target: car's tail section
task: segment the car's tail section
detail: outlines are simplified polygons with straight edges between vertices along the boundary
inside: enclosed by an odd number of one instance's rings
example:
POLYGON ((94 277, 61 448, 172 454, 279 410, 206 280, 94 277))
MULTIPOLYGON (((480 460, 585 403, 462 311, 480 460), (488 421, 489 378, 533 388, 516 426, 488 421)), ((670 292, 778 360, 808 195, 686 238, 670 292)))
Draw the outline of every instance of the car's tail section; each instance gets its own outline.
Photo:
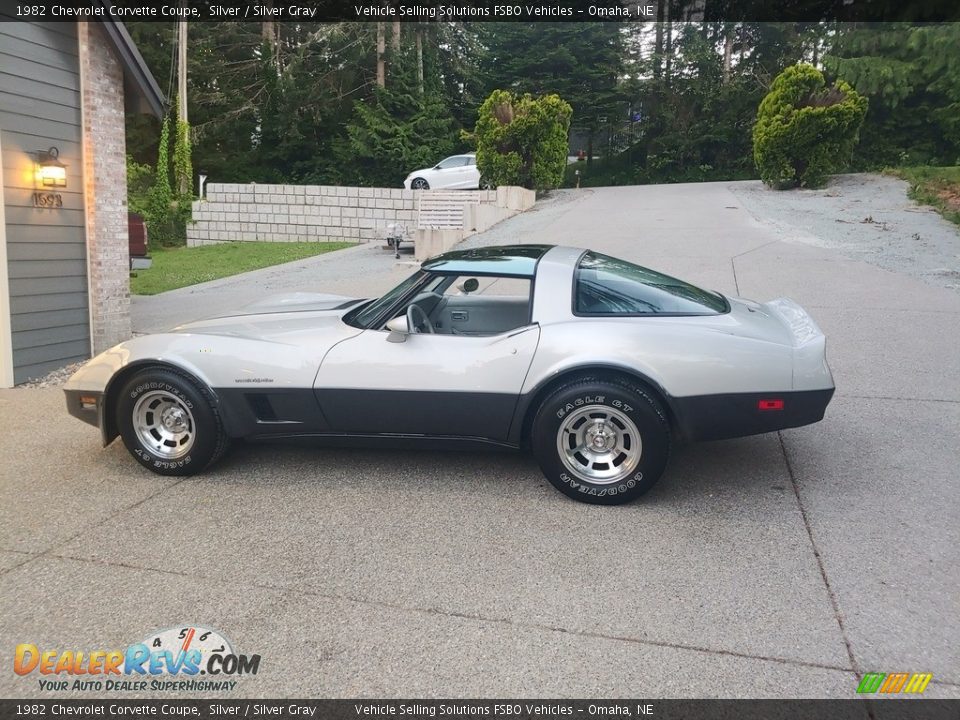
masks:
POLYGON ((797 303, 787 298, 779 298, 762 305, 770 314, 776 317, 791 334, 794 358, 793 369, 793 390, 816 390, 834 387, 833 377, 826 360, 826 338, 813 318, 797 303))

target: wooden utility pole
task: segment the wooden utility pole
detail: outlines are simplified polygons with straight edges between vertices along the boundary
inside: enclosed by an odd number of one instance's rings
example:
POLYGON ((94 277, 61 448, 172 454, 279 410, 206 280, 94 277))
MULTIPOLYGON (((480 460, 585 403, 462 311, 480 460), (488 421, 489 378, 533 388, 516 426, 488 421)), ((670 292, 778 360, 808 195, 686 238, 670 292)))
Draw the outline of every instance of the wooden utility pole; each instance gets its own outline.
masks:
POLYGON ((401 45, 401 23, 398 19, 393 22, 392 35, 392 49, 395 54, 399 53, 401 45))
POLYGON ((178 81, 178 90, 177 94, 178 102, 178 108, 177 113, 178 121, 183 122, 188 122, 187 101, 187 55, 188 33, 188 23, 185 19, 178 22, 178 61, 177 65, 178 81))
MULTIPOLYGON (((177 70, 178 74, 177 107, 177 135, 184 128, 188 128, 187 79, 188 22, 181 19, 178 23, 178 54, 177 70)), ((176 178, 177 182, 177 190, 180 197, 184 197, 191 192, 192 180, 188 171, 187 173, 176 178)), ((179 176, 179 171, 174 173, 179 176)))

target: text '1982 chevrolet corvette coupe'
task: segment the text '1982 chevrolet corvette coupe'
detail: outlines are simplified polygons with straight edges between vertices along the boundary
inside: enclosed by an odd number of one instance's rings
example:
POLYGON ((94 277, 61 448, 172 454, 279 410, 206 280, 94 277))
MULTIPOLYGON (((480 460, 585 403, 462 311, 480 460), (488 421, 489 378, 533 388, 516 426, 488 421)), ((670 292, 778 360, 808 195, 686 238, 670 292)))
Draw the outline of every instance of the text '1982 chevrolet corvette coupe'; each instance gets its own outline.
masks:
POLYGON ((664 472, 673 441, 731 438, 819 422, 835 390, 820 329, 802 308, 786 298, 762 304, 707 291, 651 270, 592 251, 543 245, 516 245, 450 252, 432 259, 391 291, 374 301, 300 292, 267 299, 224 317, 188 323, 165 333, 134 338, 93 358, 70 379, 65 388, 69 413, 100 428, 105 446, 118 435, 139 463, 161 475, 188 475, 202 471, 221 456, 232 438, 259 439, 306 437, 340 444, 364 442, 466 446, 479 443, 531 448, 546 478, 563 493, 584 502, 612 504, 630 501, 650 489, 664 472))

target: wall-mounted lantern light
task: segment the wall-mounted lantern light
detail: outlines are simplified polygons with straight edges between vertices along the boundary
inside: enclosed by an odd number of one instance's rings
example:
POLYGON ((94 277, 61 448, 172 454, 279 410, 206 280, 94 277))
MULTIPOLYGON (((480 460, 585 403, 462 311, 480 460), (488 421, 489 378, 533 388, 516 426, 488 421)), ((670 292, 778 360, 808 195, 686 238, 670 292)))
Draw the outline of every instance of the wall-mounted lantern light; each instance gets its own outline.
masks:
POLYGON ((36 171, 36 180, 38 184, 44 188, 63 188, 67 186, 66 165, 59 161, 59 150, 55 147, 50 147, 47 151, 38 151, 38 161, 36 171))

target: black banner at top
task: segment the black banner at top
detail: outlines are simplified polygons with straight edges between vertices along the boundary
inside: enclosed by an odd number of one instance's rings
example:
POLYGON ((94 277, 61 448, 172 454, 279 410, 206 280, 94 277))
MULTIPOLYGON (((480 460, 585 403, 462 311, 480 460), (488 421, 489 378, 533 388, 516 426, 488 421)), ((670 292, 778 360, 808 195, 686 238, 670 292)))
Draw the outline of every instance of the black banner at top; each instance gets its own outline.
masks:
POLYGON ((286 22, 398 21, 403 22, 463 21, 484 22, 655 22, 669 19, 676 22, 737 22, 741 21, 816 22, 830 21, 849 22, 960 22, 960 2, 956 0, 111 0, 0 0, 0 19, 37 22, 94 21, 144 21, 169 22, 184 19, 189 21, 286 22))

